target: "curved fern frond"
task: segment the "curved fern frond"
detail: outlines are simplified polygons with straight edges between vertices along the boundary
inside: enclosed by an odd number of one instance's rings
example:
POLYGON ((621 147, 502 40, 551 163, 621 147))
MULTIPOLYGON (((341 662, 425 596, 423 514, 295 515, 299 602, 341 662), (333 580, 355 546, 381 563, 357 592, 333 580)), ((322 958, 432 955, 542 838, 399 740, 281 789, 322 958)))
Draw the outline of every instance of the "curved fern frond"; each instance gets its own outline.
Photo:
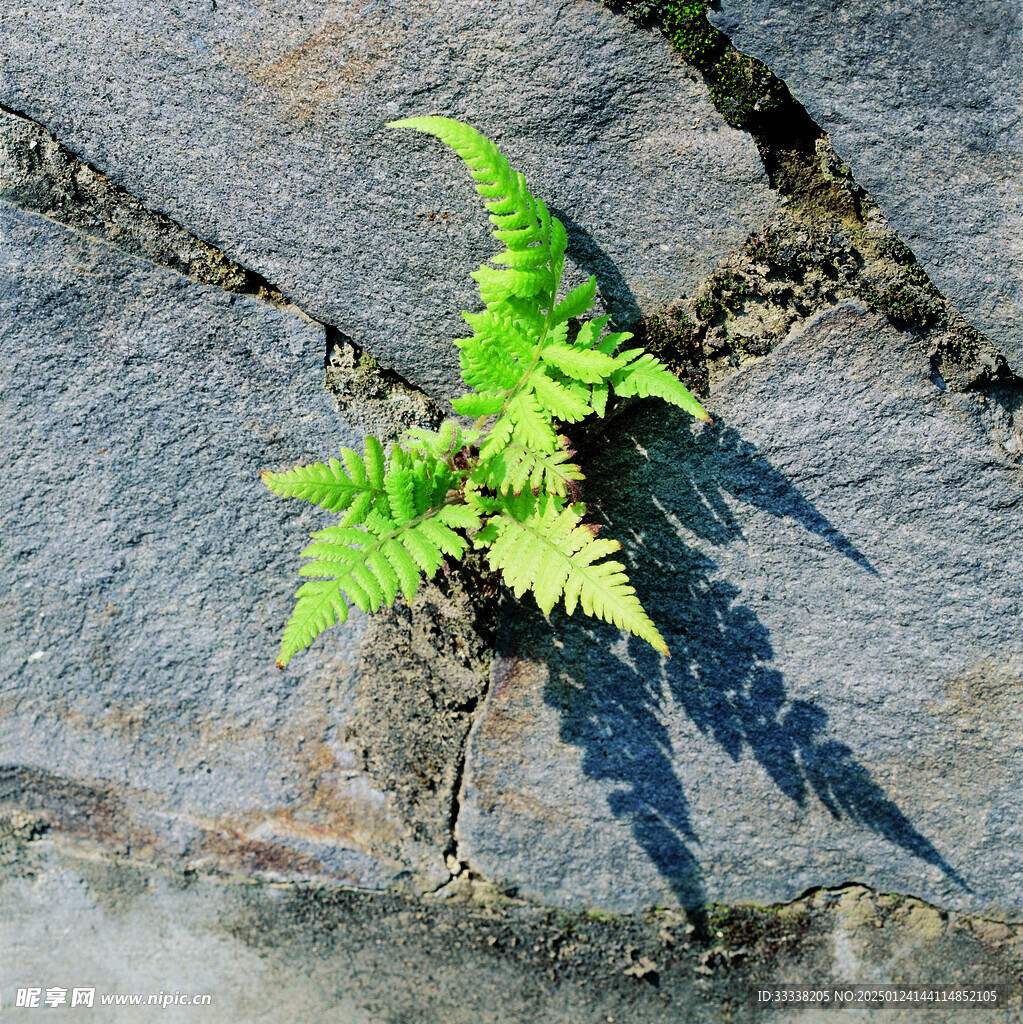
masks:
POLYGON ((475 537, 475 546, 487 548, 487 558, 493 569, 499 570, 517 598, 531 590, 541 610, 547 613, 562 599, 570 616, 578 605, 587 614, 603 619, 640 637, 665 654, 669 653, 665 641, 643 608, 619 561, 601 561, 621 548, 619 541, 599 538, 580 522, 586 506, 579 504, 566 505, 548 494, 535 498, 524 496, 509 498, 503 511, 493 517, 475 537))
POLYGON ((275 664, 282 670, 294 654, 310 645, 319 634, 332 625, 345 622, 348 616, 348 608, 341 595, 338 582, 330 581, 311 581, 304 584, 296 593, 296 606, 285 628, 280 653, 275 664))
POLYGON ((476 444, 481 433, 477 430, 465 430, 453 419, 444 420, 437 432, 421 430, 410 430, 403 435, 402 441, 410 449, 442 459, 447 459, 463 448, 476 444))
POLYGON ((630 358, 628 365, 616 370, 611 377, 611 384, 619 396, 658 397, 681 408, 691 415, 706 422, 711 422, 711 418, 687 388, 655 357, 639 349, 633 349, 622 354, 621 359, 630 358))
POLYGON ((512 169, 495 144, 471 127, 451 118, 428 116, 397 120, 387 125, 393 128, 410 128, 436 137, 453 149, 466 164, 489 213, 495 236, 512 253, 539 246, 537 254, 543 261, 533 266, 541 266, 550 260, 551 219, 543 203, 532 196, 522 174, 512 169))

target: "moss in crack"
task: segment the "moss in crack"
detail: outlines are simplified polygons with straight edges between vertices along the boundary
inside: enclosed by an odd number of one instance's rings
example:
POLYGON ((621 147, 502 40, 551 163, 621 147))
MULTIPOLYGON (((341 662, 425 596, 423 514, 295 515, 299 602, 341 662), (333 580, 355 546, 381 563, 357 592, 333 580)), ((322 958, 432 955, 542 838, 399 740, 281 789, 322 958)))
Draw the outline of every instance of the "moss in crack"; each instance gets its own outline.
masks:
POLYGON ((753 904, 717 905, 710 908, 708 915, 709 936, 712 947, 724 951, 733 958, 740 953, 765 965, 775 961, 782 952, 790 950, 804 941, 813 924, 813 916, 806 902, 774 906, 761 906, 753 904))
POLYGON ((866 195, 859 199, 860 219, 845 218, 792 201, 773 222, 749 236, 741 249, 722 261, 690 297, 684 296, 631 328, 699 394, 750 360, 764 356, 801 321, 848 298, 861 301, 889 318, 897 327, 915 334, 932 359, 936 382, 960 392, 1012 377, 1003 357, 980 334, 969 326, 929 281, 910 250, 900 242, 866 195))
POLYGON ((707 374, 698 325, 681 306, 672 306, 641 319, 632 329, 638 345, 657 357, 675 373, 692 392, 705 395, 707 389, 707 374))
POLYGON ((773 188, 807 209, 846 219, 858 219, 860 192, 845 166, 834 154, 823 133, 791 95, 786 85, 759 61, 737 50, 726 36, 707 21, 707 0, 661 0, 657 2, 637 2, 633 0, 605 0, 606 4, 641 23, 659 25, 681 57, 703 77, 716 109, 729 124, 749 131, 758 148, 773 188))
POLYGON ((887 317, 897 326, 923 331, 937 323, 942 317, 945 305, 940 294, 906 247, 902 246, 903 252, 895 251, 894 261, 903 268, 895 280, 880 289, 866 288, 863 297, 868 304, 887 317))
POLYGON ((968 326, 932 284, 909 250, 892 232, 876 205, 858 184, 825 135, 766 66, 740 52, 707 19, 707 0, 605 0, 606 5, 642 23, 659 25, 676 50, 704 79, 717 109, 729 124, 748 130, 757 146, 772 186, 787 200, 777 220, 749 238, 743 250, 723 261, 691 298, 683 296, 633 329, 661 337, 666 323, 693 322, 694 330, 667 332, 679 335, 680 366, 692 361, 684 353, 698 350, 707 367, 705 377, 713 382, 748 360, 764 355, 799 321, 847 298, 859 299, 890 319, 895 326, 915 333, 929 350, 936 382, 963 391, 1011 377, 1003 357, 984 337, 968 326))
POLYGON ((662 0, 656 3, 637 0, 612 0, 607 5, 642 23, 659 23, 675 49, 688 63, 703 75, 716 107, 729 124, 746 128, 758 113, 790 103, 787 88, 762 63, 736 50, 725 35, 708 22, 706 0, 662 0))

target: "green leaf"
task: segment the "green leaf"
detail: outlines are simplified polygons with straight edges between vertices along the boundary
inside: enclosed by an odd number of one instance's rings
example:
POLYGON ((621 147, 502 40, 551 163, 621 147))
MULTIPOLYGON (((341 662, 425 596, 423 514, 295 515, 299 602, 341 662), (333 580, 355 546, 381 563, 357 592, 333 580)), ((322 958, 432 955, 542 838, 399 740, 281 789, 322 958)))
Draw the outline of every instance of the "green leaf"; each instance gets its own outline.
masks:
POLYGON ((476 418, 497 414, 501 409, 504 400, 502 395, 495 395, 471 393, 452 401, 452 405, 457 413, 476 418))
POLYGON ((392 450, 384 485, 389 501, 392 519, 397 523, 406 523, 416 516, 416 504, 413 499, 414 476, 408 464, 407 456, 396 444, 392 450))
POLYGON ((542 405, 544 411, 565 422, 578 422, 591 412, 588 389, 572 383, 565 385, 550 378, 540 368, 529 377, 529 385, 542 405))
POLYGON ((540 609, 547 614, 561 598, 570 616, 578 605, 587 614, 603 619, 640 637, 664 654, 669 654, 665 641, 644 610, 626 576, 624 566, 618 561, 601 561, 621 547, 617 541, 596 538, 589 528, 580 524, 585 507, 581 504, 564 506, 550 496, 542 495, 536 500, 510 499, 506 511, 494 517, 476 539, 477 546, 488 546, 487 558, 493 568, 499 570, 517 598, 532 590, 540 609))
POLYGON ((507 413, 514 425, 514 435, 525 447, 544 452, 553 452, 557 445, 557 438, 550 421, 550 417, 544 413, 534 395, 527 391, 521 391, 508 402, 507 413))
POLYGON ((630 364, 613 373, 611 384, 619 396, 658 397, 681 408, 698 419, 711 423, 711 418, 696 399, 678 379, 653 356, 640 350, 631 350, 622 356, 640 353, 630 364))
POLYGON ((575 454, 564 449, 549 453, 536 452, 519 444, 511 444, 488 462, 478 467, 474 475, 479 481, 494 490, 503 493, 519 494, 527 488, 535 493, 544 490, 552 495, 566 496, 574 483, 583 480, 584 476, 579 467, 568 460, 575 454))
POLYGON ((379 491, 383 489, 384 469, 384 457, 383 448, 379 440, 372 436, 367 436, 365 443, 365 465, 368 481, 372 488, 379 491))
POLYGON ((481 297, 488 304, 512 297, 526 298, 549 292, 553 282, 550 270, 546 268, 526 270, 496 270, 485 266, 470 274, 479 285, 481 297))
MULTIPOLYGON (((358 456, 353 452, 343 449, 342 454, 354 475, 347 474, 339 460, 333 458, 326 464, 318 462, 307 466, 296 466, 292 469, 281 473, 262 471, 260 477, 264 484, 277 495, 284 497, 296 497, 313 503, 331 512, 338 513, 348 508, 357 497, 368 495, 371 502, 373 494, 381 490, 372 480, 368 480, 358 456)), ((371 439, 367 437, 367 452, 371 439)))
POLYGON ((437 514, 437 520, 451 527, 472 530, 478 529, 480 525, 479 514, 466 505, 453 504, 442 507, 437 514))
POLYGON ((606 324, 610 319, 610 315, 586 321, 581 325, 574 342, 574 347, 582 349, 589 349, 595 347, 606 324))
POLYGON ((348 608, 341 596, 339 584, 335 581, 311 581, 303 584, 296 593, 296 606, 285 628, 280 651, 277 661, 277 667, 283 669, 294 654, 310 645, 315 637, 328 627, 347 620, 348 608))
POLYGON ((552 325, 566 322, 571 318, 580 316, 591 308, 594 302, 596 287, 596 277, 592 275, 588 281, 569 292, 566 296, 554 309, 552 315, 552 325))
POLYGON ((598 351, 582 349, 566 344, 553 344, 543 348, 541 355, 542 360, 560 370, 568 376, 585 383, 597 384, 606 381, 619 365, 617 360, 598 351))

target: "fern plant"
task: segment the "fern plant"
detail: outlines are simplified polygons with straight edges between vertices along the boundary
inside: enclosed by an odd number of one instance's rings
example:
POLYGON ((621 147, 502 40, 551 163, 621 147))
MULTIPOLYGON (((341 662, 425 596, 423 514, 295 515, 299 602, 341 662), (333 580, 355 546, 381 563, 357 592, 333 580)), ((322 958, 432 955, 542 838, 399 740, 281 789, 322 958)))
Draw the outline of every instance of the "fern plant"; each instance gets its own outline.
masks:
POLYGON ((327 627, 347 619, 350 603, 367 613, 393 603, 399 591, 411 602, 421 583, 439 571, 446 557, 460 558, 469 545, 481 550, 518 598, 529 590, 546 614, 561 600, 570 615, 576 608, 631 632, 667 655, 665 641, 643 608, 620 562, 611 557, 621 546, 584 523, 586 504, 574 499, 583 474, 558 426, 605 414, 609 395, 658 397, 705 421, 710 419, 695 397, 655 358, 641 349, 623 347, 632 335, 626 332, 605 333, 608 316, 584 321, 570 340, 569 323, 592 309, 596 288, 595 277, 560 296, 567 239, 565 228, 529 190, 522 174, 512 169, 494 143, 468 125, 449 118, 430 116, 393 121, 388 127, 413 129, 437 137, 463 158, 488 211, 494 237, 505 248, 474 273, 485 309, 462 314, 472 334, 455 340, 468 393, 451 403, 458 414, 476 420, 472 427, 447 418, 437 431, 409 431, 385 453, 380 440, 367 436, 363 455, 343 447, 341 458, 259 475, 275 494, 307 500, 340 517, 336 523, 314 533, 299 574, 310 579, 297 590, 295 609, 286 627, 277 664, 282 667, 327 627))

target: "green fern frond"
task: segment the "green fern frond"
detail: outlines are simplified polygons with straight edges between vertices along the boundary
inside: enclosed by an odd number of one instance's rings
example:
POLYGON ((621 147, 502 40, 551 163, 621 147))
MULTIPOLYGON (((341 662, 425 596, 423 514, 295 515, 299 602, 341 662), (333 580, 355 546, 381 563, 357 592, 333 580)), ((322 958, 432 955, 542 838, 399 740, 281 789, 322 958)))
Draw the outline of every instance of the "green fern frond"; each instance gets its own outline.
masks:
POLYGON ((383 457, 381 444, 374 436, 368 436, 365 443, 365 461, 350 449, 342 448, 345 469, 337 459, 331 458, 327 464, 317 463, 278 473, 260 471, 260 478, 269 489, 279 496, 301 498, 334 513, 345 511, 358 499, 381 493, 383 486, 383 457))
POLYGON ((585 349, 570 345, 557 343, 545 347, 541 352, 543 362, 551 365, 573 379, 586 383, 596 384, 605 382, 621 364, 620 361, 594 349, 585 349))
POLYGON ((623 353, 621 358, 631 358, 629 364, 615 371, 611 379, 614 390, 619 396, 658 397, 681 408, 691 415, 706 422, 711 422, 711 418, 692 394, 660 361, 648 353, 636 349, 623 353))
POLYGON ((282 670, 294 654, 310 645, 319 634, 329 627, 347 620, 348 608, 341 596, 339 585, 331 581, 311 581, 304 584, 296 593, 296 606, 285 628, 280 653, 275 664, 282 670))
POLYGON ((582 386, 571 380, 559 380, 557 375, 547 375, 545 367, 540 367, 529 376, 528 385, 548 414, 564 422, 571 423, 580 421, 591 412, 589 389, 582 386))
POLYGON ((578 605, 585 614, 600 618, 636 635, 667 655, 669 650, 663 638, 647 615, 628 580, 623 565, 616 561, 600 561, 621 548, 619 541, 599 538, 581 522, 586 507, 580 504, 565 505, 548 494, 534 499, 526 496, 509 498, 505 510, 494 516, 476 536, 475 546, 485 548, 490 566, 500 572, 517 598, 531 590, 541 610, 547 613, 562 599, 570 616, 578 605))
POLYGON ((527 391, 520 391, 507 402, 507 415, 514 425, 514 435, 525 447, 541 452, 553 452, 557 446, 557 437, 551 423, 551 417, 541 406, 534 393, 527 391))
POLYGON ((573 318, 581 316, 592 307, 595 299, 596 285, 596 277, 591 275, 588 281, 572 290, 555 306, 551 318, 552 325, 564 323, 573 318))
MULTIPOLYGON (((373 438, 364 460, 350 451, 344 456, 351 475, 343 474, 338 465, 313 472, 314 481, 326 477, 333 487, 339 475, 351 483, 353 475, 364 489, 357 500, 369 499, 357 523, 350 522, 354 501, 339 524, 312 533, 313 542, 301 554, 310 561, 299 570, 301 576, 326 577, 303 585, 296 594, 296 606, 286 628, 278 663, 282 668, 297 651, 307 647, 324 628, 347 619, 349 602, 368 613, 393 602, 399 589, 412 600, 424 575, 428 578, 437 572, 445 555, 461 557, 468 541, 454 530, 478 528, 479 514, 464 506, 456 513, 450 504, 465 476, 432 453, 393 446, 385 465, 380 443, 373 438)), ((292 491, 308 486, 299 468, 286 474, 267 474, 275 487, 292 491)), ((454 444, 459 428, 454 424, 435 435, 454 444)))
POLYGON ((438 431, 412 430, 405 432, 402 438, 403 443, 410 449, 442 459, 447 459, 463 448, 476 444, 481 433, 477 430, 466 430, 454 420, 448 419, 443 422, 438 431))
POLYGON ((504 403, 504 396, 500 394, 490 394, 470 393, 450 402, 457 413, 475 418, 482 418, 499 413, 504 403))
POLYGON ((638 348, 620 352, 629 332, 606 333, 608 315, 582 322, 570 341, 569 321, 581 319, 595 305, 597 282, 592 276, 558 301, 568 233, 493 144, 473 128, 448 118, 423 116, 391 123, 438 137, 464 160, 487 210, 499 251, 474 274, 485 309, 462 313, 472 336, 455 340, 468 393, 451 403, 457 413, 477 420, 471 430, 449 418, 436 431, 410 430, 385 454, 379 439, 367 437, 363 456, 344 447, 340 458, 260 476, 275 494, 309 501, 338 516, 336 523, 313 534, 299 575, 307 578, 297 592, 295 608, 285 630, 278 664, 282 667, 327 627, 347 619, 350 604, 368 613, 393 603, 401 592, 409 601, 447 558, 460 558, 471 542, 481 548, 518 597, 530 589, 546 613, 560 600, 570 615, 576 608, 635 633, 666 654, 667 647, 629 584, 622 564, 610 557, 621 546, 582 524, 585 505, 570 502, 584 476, 556 426, 604 415, 612 388, 619 396, 660 397, 701 418, 708 418, 699 403, 661 363, 638 348))
POLYGON ((308 646, 325 628, 347 619, 349 601, 366 613, 393 603, 399 588, 409 602, 413 599, 423 579, 432 577, 442 565, 445 553, 460 558, 468 542, 445 522, 437 509, 428 511, 414 521, 394 526, 388 533, 357 529, 358 537, 343 541, 332 539, 329 529, 313 534, 314 542, 301 553, 312 560, 300 569, 300 575, 327 578, 307 582, 296 593, 296 606, 286 628, 277 665, 283 668, 294 654, 308 646))
MULTIPOLYGON (((400 119, 387 125, 393 128, 410 128, 436 137, 453 149, 467 165, 490 215, 495 237, 514 253, 535 245, 550 249, 550 218, 545 205, 531 195, 524 177, 512 169, 495 144, 471 127, 453 119, 435 116, 400 119)), ((548 251, 544 256, 544 264, 550 259, 548 251)))

